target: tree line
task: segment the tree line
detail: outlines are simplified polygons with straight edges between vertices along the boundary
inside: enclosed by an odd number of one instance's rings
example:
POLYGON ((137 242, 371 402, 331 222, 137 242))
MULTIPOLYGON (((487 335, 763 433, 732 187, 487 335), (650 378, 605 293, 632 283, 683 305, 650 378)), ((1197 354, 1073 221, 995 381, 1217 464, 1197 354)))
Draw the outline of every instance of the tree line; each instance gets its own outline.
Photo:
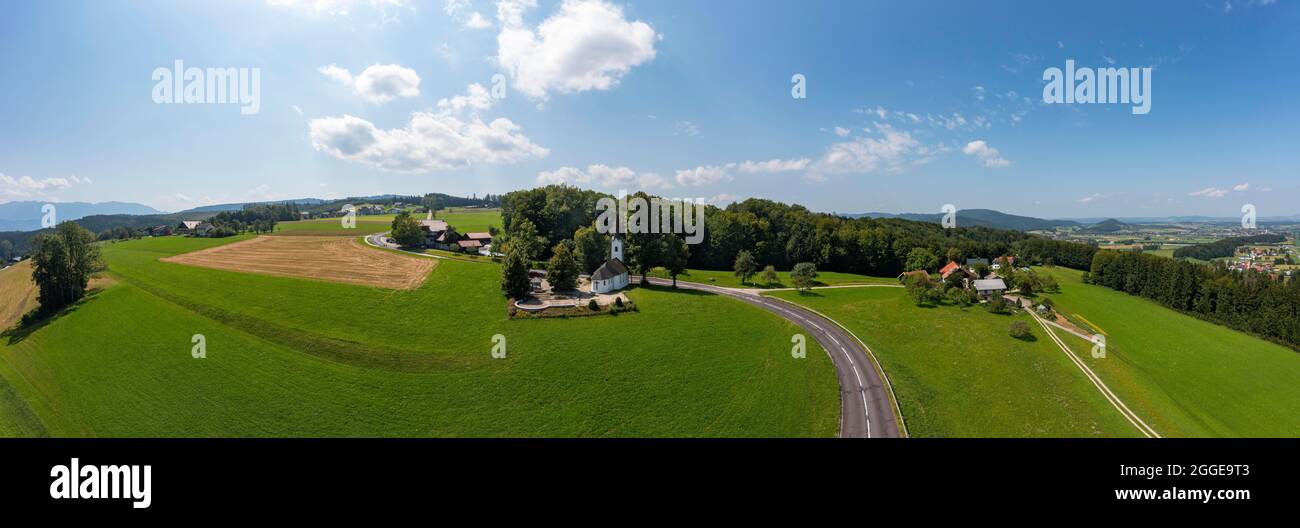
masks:
POLYGON ((1285 242, 1286 237, 1276 234, 1262 234, 1252 236, 1224 238, 1213 242, 1187 246, 1175 249, 1173 256, 1177 258, 1192 258, 1202 260, 1211 260, 1216 258, 1229 257, 1233 256, 1239 247, 1252 244, 1272 244, 1285 242))
MULTIPOLYGON (((686 268, 721 270, 731 269, 741 251, 748 251, 759 266, 771 265, 785 271, 802 262, 812 263, 818 270, 889 276, 920 268, 934 271, 950 260, 962 262, 967 258, 985 258, 991 260, 1004 255, 1017 255, 1029 263, 1046 263, 1087 270, 1097 249, 1092 245, 1045 239, 1017 231, 975 227, 947 229, 937 224, 890 218, 849 218, 823 213, 815 213, 799 205, 790 205, 763 199, 750 199, 721 208, 710 205, 705 208, 705 239, 700 244, 690 245, 686 268)), ((506 237, 511 239, 516 223, 530 228, 523 231, 537 240, 526 242, 541 260, 550 257, 554 247, 594 224, 598 214, 594 206, 599 198, 611 195, 567 186, 555 185, 508 193, 501 198, 506 237)), ((580 250, 587 247, 584 267, 598 265, 608 247, 607 241, 584 233, 584 239, 574 241, 580 250)), ((642 245, 653 253, 658 247, 642 243, 645 237, 628 236, 629 257, 635 257, 642 245)))
POLYGON ((1284 280, 1251 270, 1236 272, 1215 266, 1139 253, 1102 250, 1096 253, 1085 281, 1150 299, 1162 305, 1200 318, 1282 343, 1300 351, 1300 282, 1295 279, 1284 280))
POLYGON ((242 232, 265 233, 273 232, 276 224, 281 221, 290 221, 300 219, 300 210, 296 203, 291 202, 280 204, 250 205, 236 211, 222 211, 208 220, 214 227, 208 236, 217 237, 231 236, 242 232))

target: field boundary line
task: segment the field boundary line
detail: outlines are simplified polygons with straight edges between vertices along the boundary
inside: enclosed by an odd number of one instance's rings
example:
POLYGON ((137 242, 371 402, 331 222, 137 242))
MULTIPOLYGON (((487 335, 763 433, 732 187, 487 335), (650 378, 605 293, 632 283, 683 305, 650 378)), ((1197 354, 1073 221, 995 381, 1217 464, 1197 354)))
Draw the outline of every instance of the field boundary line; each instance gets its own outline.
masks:
MULTIPOLYGON (((778 300, 809 311, 835 324, 850 335, 866 350, 872 361, 873 366, 888 388, 894 414, 898 423, 903 438, 909 438, 910 434, 908 430, 891 381, 871 348, 858 336, 854 332, 835 320, 816 310, 780 297, 767 297, 778 300)), ((882 286, 897 287, 901 286, 884 285, 882 286)))
POLYGON ((1028 311, 1050 337, 1075 365, 1081 369, 1089 380, 1101 391, 1103 395, 1121 415, 1148 438, 1163 438, 1155 430, 1148 425, 1105 385, 1103 381, 1084 363, 1072 351, 1052 330, 1045 320, 1031 311, 1028 311))

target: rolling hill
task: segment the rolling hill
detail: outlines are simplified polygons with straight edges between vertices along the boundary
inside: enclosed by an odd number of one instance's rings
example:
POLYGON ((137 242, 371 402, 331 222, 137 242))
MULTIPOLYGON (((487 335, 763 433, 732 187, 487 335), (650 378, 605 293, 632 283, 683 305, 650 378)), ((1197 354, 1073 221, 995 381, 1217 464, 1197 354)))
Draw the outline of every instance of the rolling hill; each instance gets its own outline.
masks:
MULTIPOLYGON (((957 216, 958 227, 969 227, 973 226, 1024 231, 1045 230, 1052 230, 1058 227, 1071 227, 1081 225, 1071 220, 1050 220, 1009 214, 994 210, 986 209, 969 209, 958 211, 957 216)), ((873 218, 897 218, 934 223, 940 223, 944 215, 940 213, 906 213, 898 214, 871 212, 870 213, 848 214, 840 215, 850 218, 868 217, 873 218)))
MULTIPOLYGON (((56 221, 75 220, 94 215, 143 215, 160 214, 161 212, 143 204, 126 202, 109 201, 97 203, 79 202, 56 202, 56 221)), ((15 201, 0 204, 0 231, 29 231, 41 229, 41 221, 43 216, 42 207, 48 202, 36 201, 15 201)))

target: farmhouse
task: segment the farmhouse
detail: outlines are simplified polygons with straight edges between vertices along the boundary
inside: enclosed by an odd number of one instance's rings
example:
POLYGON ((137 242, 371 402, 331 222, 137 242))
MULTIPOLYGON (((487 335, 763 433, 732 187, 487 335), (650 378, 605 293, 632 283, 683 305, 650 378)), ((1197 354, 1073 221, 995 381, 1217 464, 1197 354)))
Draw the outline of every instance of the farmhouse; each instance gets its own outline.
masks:
POLYGON ((487 245, 491 243, 492 237, 491 233, 483 232, 472 232, 465 235, 467 239, 472 240, 478 241, 482 245, 487 245))
POLYGON ((445 249, 448 244, 446 234, 449 228, 447 222, 440 220, 427 219, 420 221, 420 227, 425 233, 425 247, 431 247, 445 249))
POLYGON ((993 296, 998 296, 1002 294, 1006 291, 1007 287, 1005 283, 1002 279, 982 279, 974 281, 974 288, 981 299, 987 299, 993 296))
POLYGON ((470 253, 476 253, 483 246, 478 240, 461 240, 456 243, 460 251, 470 253))
POLYGON ((176 232, 180 234, 192 234, 197 227, 203 222, 199 221, 183 221, 176 227, 176 232))
POLYGON ((610 258, 603 263, 591 276, 591 292, 596 294, 607 293, 627 287, 629 283, 629 270, 623 262, 623 238, 617 234, 611 242, 610 258))

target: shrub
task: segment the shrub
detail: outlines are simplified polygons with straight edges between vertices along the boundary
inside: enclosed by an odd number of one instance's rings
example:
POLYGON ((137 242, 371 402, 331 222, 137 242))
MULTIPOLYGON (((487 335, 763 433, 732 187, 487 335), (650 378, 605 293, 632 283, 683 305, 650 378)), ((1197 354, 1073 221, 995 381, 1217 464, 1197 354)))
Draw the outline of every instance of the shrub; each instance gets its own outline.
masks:
POLYGON ((1027 339, 1032 336, 1029 325, 1023 321, 1018 320, 1012 322, 1009 327, 1009 334, 1016 339, 1027 339))

